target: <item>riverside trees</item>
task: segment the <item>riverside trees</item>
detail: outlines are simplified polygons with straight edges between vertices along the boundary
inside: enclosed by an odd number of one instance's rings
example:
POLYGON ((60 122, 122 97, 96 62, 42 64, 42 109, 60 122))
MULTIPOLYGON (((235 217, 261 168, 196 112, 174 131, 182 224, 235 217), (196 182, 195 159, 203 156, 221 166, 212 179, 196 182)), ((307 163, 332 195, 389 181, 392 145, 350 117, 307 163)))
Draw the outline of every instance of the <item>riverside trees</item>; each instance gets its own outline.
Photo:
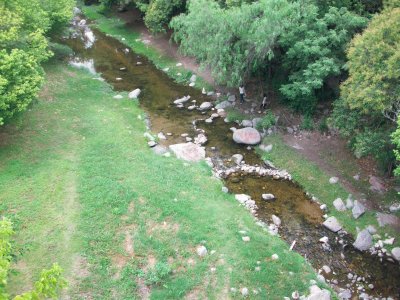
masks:
POLYGON ((41 63, 47 60, 52 54, 48 47, 47 35, 61 28, 72 16, 72 11, 75 1, 73 0, 51 0, 47 1, 33 0, 28 1, 20 0, 6 0, 1 2, 0 7, 0 126, 16 113, 24 110, 36 96, 43 81, 43 72, 41 63))

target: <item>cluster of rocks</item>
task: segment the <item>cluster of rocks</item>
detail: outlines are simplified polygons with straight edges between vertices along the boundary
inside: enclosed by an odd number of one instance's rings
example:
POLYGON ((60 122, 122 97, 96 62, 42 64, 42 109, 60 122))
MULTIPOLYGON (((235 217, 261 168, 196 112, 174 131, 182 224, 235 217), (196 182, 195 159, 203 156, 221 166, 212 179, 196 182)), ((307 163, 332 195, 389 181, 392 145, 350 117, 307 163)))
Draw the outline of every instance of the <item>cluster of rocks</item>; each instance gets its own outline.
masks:
POLYGON ((258 208, 254 200, 252 200, 250 196, 245 194, 236 194, 235 197, 236 200, 248 210, 254 215, 256 215, 256 212, 258 208))
POLYGON ((315 280, 311 280, 310 282, 311 286, 309 288, 309 294, 308 296, 304 295, 300 295, 298 291, 294 291, 291 295, 291 297, 284 297, 285 300, 292 300, 290 299, 297 300, 330 300, 331 298, 331 294, 329 290, 319 288, 317 285, 315 280))
POLYGON ((250 174, 254 175, 265 176, 270 176, 274 179, 278 180, 280 179, 291 180, 292 178, 290 174, 285 170, 280 170, 265 168, 260 166, 254 165, 249 165, 241 161, 240 165, 233 166, 228 168, 215 170, 215 176, 219 178, 226 178, 233 174, 238 173, 250 174))
POLYGON ((340 198, 335 199, 333 202, 334 208, 338 211, 347 211, 345 210, 350 209, 352 210, 352 214, 355 219, 357 219, 363 215, 366 211, 366 208, 360 201, 356 200, 352 201, 351 194, 347 199, 345 204, 343 200, 340 198))

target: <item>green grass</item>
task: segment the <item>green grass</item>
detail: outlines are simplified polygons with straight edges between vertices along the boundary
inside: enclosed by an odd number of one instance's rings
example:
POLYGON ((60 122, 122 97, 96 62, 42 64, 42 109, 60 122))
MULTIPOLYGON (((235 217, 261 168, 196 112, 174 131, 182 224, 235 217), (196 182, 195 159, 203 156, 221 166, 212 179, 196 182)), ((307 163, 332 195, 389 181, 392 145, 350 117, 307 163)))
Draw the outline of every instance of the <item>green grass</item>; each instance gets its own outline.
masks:
POLYGON ((148 148, 144 136, 145 126, 138 116, 143 114, 136 101, 112 99, 115 94, 106 83, 93 79, 93 75, 81 70, 54 63, 46 67, 47 80, 39 101, 27 112, 7 126, 0 129, 1 142, 0 153, 0 214, 10 217, 14 223, 16 232, 14 246, 15 254, 8 292, 15 294, 26 290, 43 268, 57 262, 63 267, 70 286, 66 293, 74 299, 125 299, 140 298, 146 284, 152 299, 176 299, 192 293, 195 297, 217 299, 225 297, 226 290, 247 286, 250 291, 260 288, 260 294, 251 298, 268 299, 281 299, 296 290, 307 292, 310 279, 315 279, 315 273, 300 255, 290 252, 285 242, 264 232, 255 222, 254 218, 230 196, 221 192, 222 183, 211 176, 210 169, 204 164, 186 164, 178 159, 157 156, 148 148), (209 250, 217 251, 202 259, 197 256, 195 248, 203 242, 209 250), (251 239, 248 243, 242 241, 239 230, 246 230, 251 239), (280 260, 272 261, 269 257, 277 252, 280 260), (261 262, 261 272, 254 271, 257 261, 261 262))
MULTIPOLYGON (((112 15, 105 15, 101 13, 101 6, 97 5, 86 6, 82 5, 82 10, 86 16, 86 17, 95 22, 93 25, 103 32, 117 39, 124 44, 130 47, 135 53, 146 56, 157 68, 162 70, 166 68, 170 69, 165 73, 177 82, 183 84, 187 84, 193 73, 182 66, 178 67, 176 66, 177 62, 173 59, 162 54, 156 49, 143 43, 140 39, 140 34, 127 27, 124 21, 112 15), (180 76, 176 75, 180 72, 180 76)), ((203 87, 207 90, 213 90, 213 87, 197 74, 197 78, 195 88, 202 89, 203 87)))
POLYGON ((349 193, 340 183, 336 184, 330 184, 329 181, 330 176, 323 171, 314 163, 306 158, 300 153, 293 149, 285 143, 279 135, 272 135, 264 138, 263 144, 272 144, 273 148, 271 152, 266 153, 259 150, 264 159, 268 159, 281 169, 286 169, 292 176, 294 180, 302 186, 304 190, 318 198, 320 202, 326 204, 329 210, 327 215, 332 215, 336 217, 345 229, 355 237, 357 233, 357 227, 363 229, 369 225, 374 225, 383 239, 385 232, 396 238, 395 245, 386 247, 387 249, 400 245, 400 234, 387 226, 383 227, 379 227, 376 217, 376 212, 372 211, 368 211, 356 221, 352 216, 351 209, 344 212, 338 212, 334 207, 332 203, 337 198, 342 198, 343 202, 348 198, 349 193))

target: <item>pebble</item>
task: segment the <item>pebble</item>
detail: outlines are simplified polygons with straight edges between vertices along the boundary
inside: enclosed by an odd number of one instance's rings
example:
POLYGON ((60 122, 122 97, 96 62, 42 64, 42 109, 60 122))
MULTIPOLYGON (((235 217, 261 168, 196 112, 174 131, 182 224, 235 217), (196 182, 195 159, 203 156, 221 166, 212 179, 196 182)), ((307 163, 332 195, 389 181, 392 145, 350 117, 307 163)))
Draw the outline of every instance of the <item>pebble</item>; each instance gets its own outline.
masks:
POLYGON ((242 239, 244 242, 249 242, 250 241, 250 237, 248 236, 243 236, 242 239))
POLYGON ((248 289, 245 287, 241 289, 241 293, 243 297, 247 297, 249 293, 248 289))
POLYGON ((273 254, 271 257, 272 260, 278 260, 279 258, 280 257, 276 254, 273 254))
POLYGON ((327 236, 325 236, 321 238, 320 237, 319 242, 324 243, 328 243, 329 239, 327 236))
POLYGON ((202 246, 197 247, 196 251, 197 253, 200 257, 204 257, 207 253, 207 251, 206 247, 202 245, 202 246))

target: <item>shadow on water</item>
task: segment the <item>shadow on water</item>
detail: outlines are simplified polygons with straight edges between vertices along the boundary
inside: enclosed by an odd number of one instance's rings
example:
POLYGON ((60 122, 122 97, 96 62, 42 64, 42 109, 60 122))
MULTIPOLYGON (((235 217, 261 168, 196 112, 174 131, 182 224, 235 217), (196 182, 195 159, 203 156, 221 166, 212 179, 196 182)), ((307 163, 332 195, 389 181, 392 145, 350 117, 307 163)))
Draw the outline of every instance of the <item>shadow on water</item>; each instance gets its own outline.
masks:
MULTIPOLYGON (((331 274, 322 273, 336 290, 348 289, 354 298, 366 291, 369 295, 399 298, 400 276, 400 265, 387 262, 381 263, 369 254, 356 251, 351 245, 352 241, 346 236, 340 236, 325 229, 321 224, 323 220, 319 206, 308 198, 302 189, 292 182, 253 175, 234 173, 224 181, 232 194, 249 194, 258 206, 257 214, 259 219, 266 223, 271 223, 271 217, 274 213, 282 219, 282 225, 279 230, 280 236, 290 244, 296 240, 294 250, 306 257, 317 270, 327 264, 332 270, 331 274), (262 200, 261 196, 264 192, 276 195, 276 200, 269 202, 262 200), (318 240, 325 235, 329 238, 329 247, 324 246, 318 240), (360 281, 348 279, 348 273, 356 274, 360 281), (375 288, 369 288, 368 284, 373 284, 375 288)), ((85 68, 94 74, 98 73, 118 91, 131 91, 137 88, 141 88, 140 105, 150 119, 152 132, 173 133, 167 140, 162 142, 165 146, 186 141, 180 134, 187 133, 193 139, 198 133, 192 124, 194 120, 204 120, 210 116, 211 112, 203 113, 197 110, 189 111, 186 107, 178 109, 172 101, 189 94, 191 98, 186 106, 193 104, 192 99, 198 104, 214 100, 195 89, 173 82, 163 71, 159 70, 145 58, 134 53, 118 41, 94 29, 90 29, 85 23, 77 18, 71 35, 61 41, 73 49, 75 54, 69 62, 75 66, 85 68)), ((220 163, 229 164, 231 155, 238 153, 242 154, 247 164, 264 165, 253 149, 233 143, 231 130, 232 124, 225 123, 221 117, 208 124, 202 121, 196 121, 197 128, 203 129, 208 139, 206 146, 207 155, 220 163)))

